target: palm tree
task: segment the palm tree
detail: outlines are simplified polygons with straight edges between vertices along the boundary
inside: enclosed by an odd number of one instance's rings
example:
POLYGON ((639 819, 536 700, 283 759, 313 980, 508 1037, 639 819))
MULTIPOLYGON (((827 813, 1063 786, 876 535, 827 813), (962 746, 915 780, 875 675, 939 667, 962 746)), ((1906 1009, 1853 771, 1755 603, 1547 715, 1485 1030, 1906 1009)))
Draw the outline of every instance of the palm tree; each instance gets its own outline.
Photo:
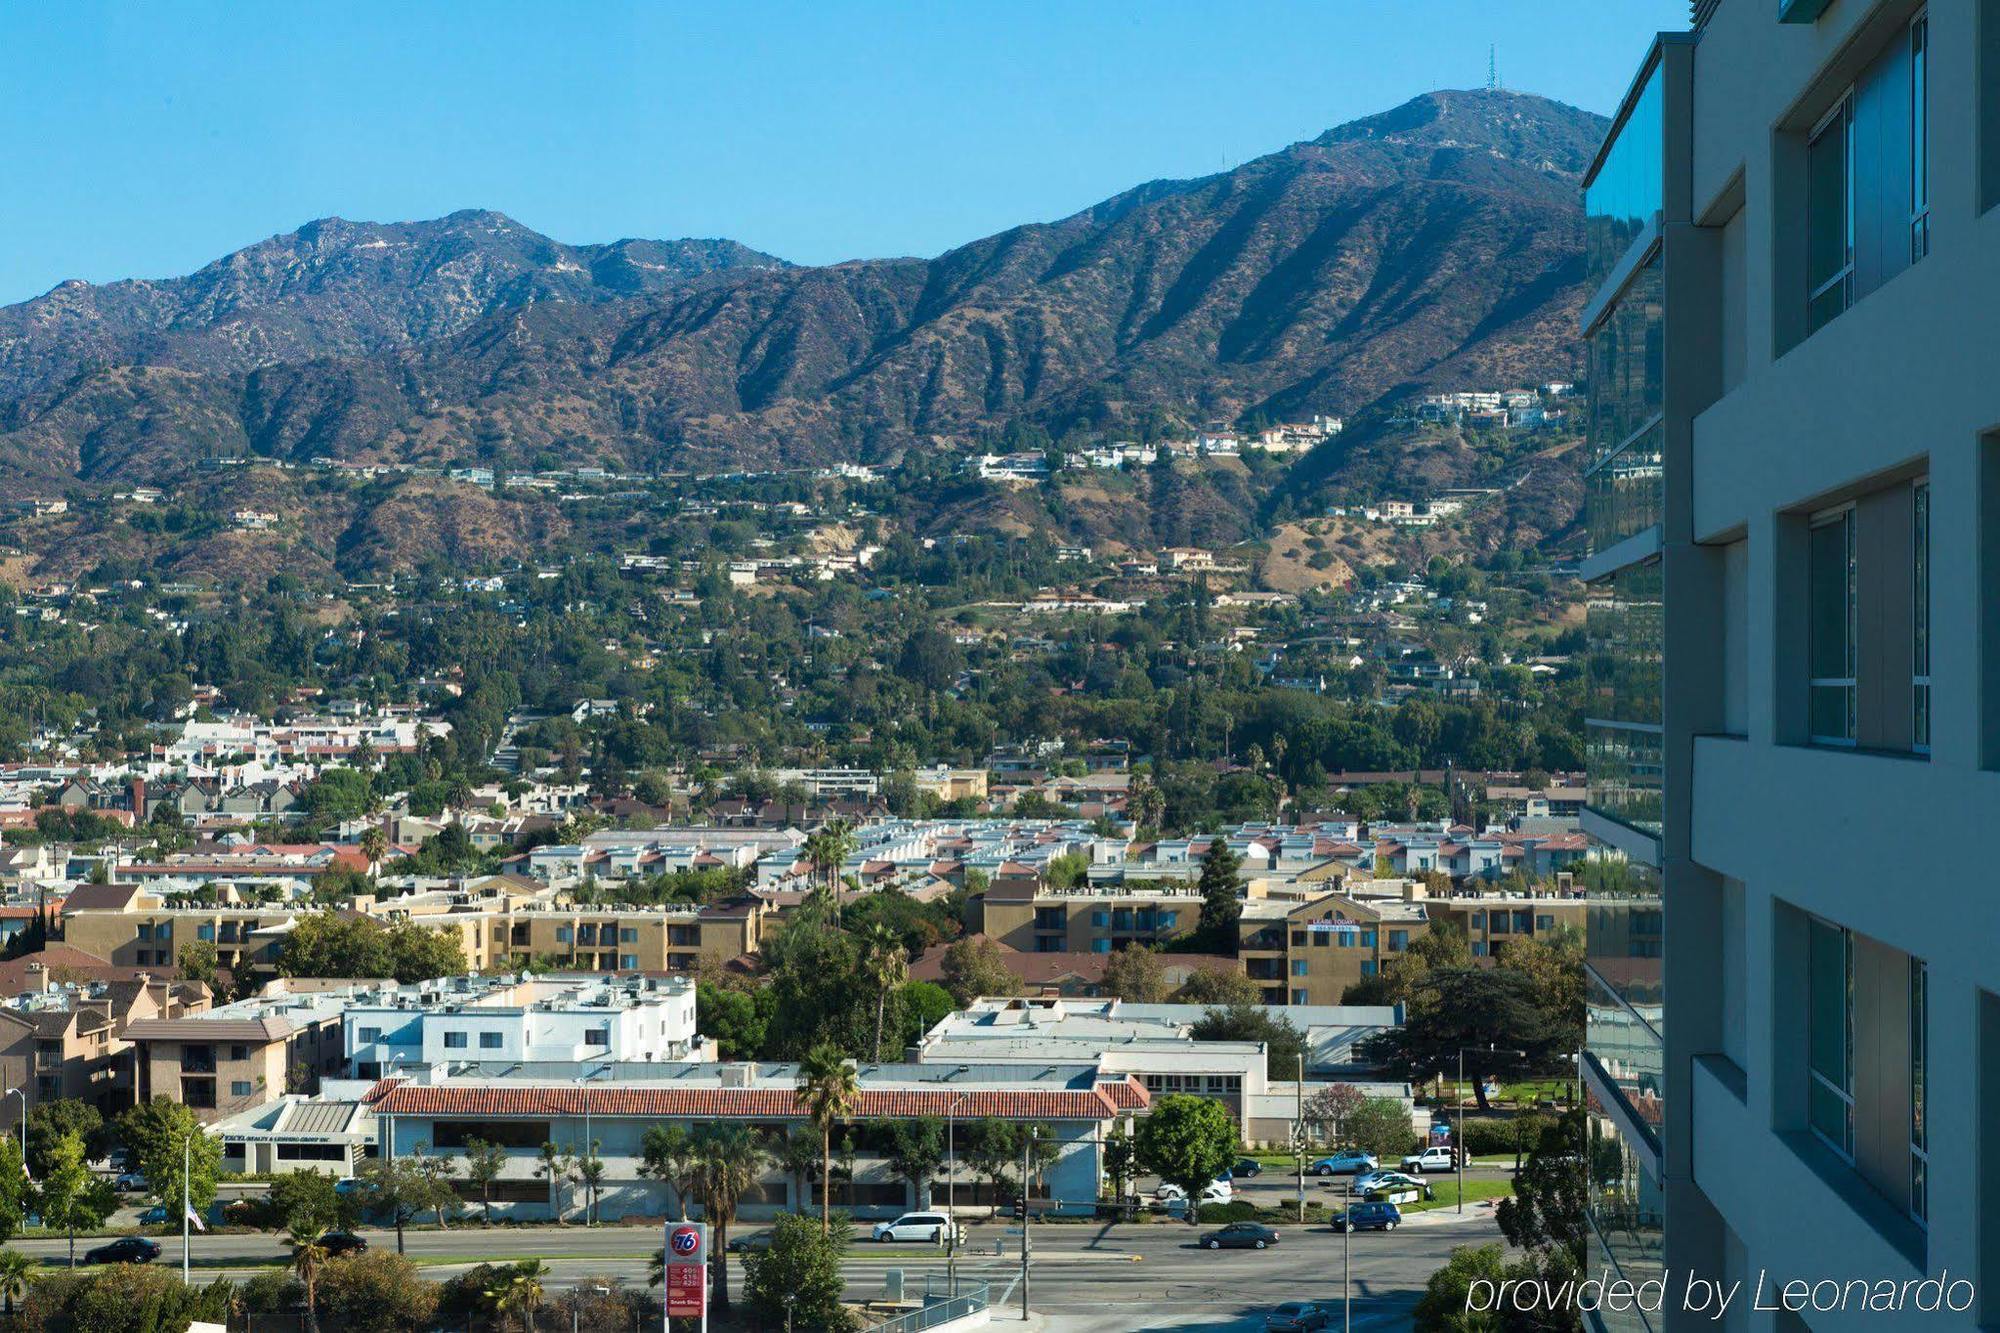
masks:
POLYGON ((805 855, 816 877, 830 896, 837 893, 840 871, 858 847, 852 824, 845 820, 833 820, 809 835, 804 846, 805 855))
POLYGON ((24 1299, 35 1263, 24 1253, 10 1249, 0 1249, 0 1295, 4 1296, 6 1315, 11 1324, 16 1299, 24 1299))
POLYGON ((862 942, 863 968, 877 990, 877 1007, 873 1051, 873 1060, 880 1062, 887 997, 891 990, 902 983, 908 976, 908 961, 900 937, 883 922, 875 921, 865 933, 862 942))
POLYGON ((540 1306, 545 1296, 544 1281, 549 1272, 546 1264, 537 1258, 515 1264, 510 1273, 500 1285, 484 1293, 499 1314, 518 1313, 521 1317, 526 1333, 534 1333, 534 1310, 540 1306))
POLYGON ((820 1150, 809 1134, 786 1134, 778 1143, 773 1155, 777 1164, 791 1182, 799 1187, 795 1195, 802 1213, 809 1196, 809 1179, 815 1167, 820 1164, 820 1150))
POLYGON ((607 1168, 599 1153, 601 1149, 601 1141, 593 1140, 582 1155, 570 1157, 569 1162, 572 1178, 582 1187, 585 1201, 585 1225, 590 1226, 595 1224, 598 1197, 607 1168))
POLYGON ((541 1160, 534 1173, 548 1180, 551 1206, 558 1224, 563 1224, 565 1220, 560 1194, 560 1183, 566 1172, 564 1153, 554 1143, 546 1141, 540 1147, 541 1160))
POLYGON ((368 862, 371 877, 378 874, 380 865, 388 848, 387 835, 380 826, 371 826, 363 834, 360 840, 360 848, 368 862))
POLYGON ((822 1172, 822 1234, 830 1234, 831 1132, 833 1125, 848 1115, 858 1099, 858 1082, 855 1069, 837 1046, 824 1041, 812 1048, 801 1065, 796 1101, 820 1133, 822 1172))
POLYGON ((324 1229, 312 1228, 308 1230, 294 1229, 286 1241, 292 1252, 292 1268, 305 1286, 306 1322, 309 1333, 318 1333, 316 1302, 316 1287, 318 1276, 331 1256, 324 1242, 324 1229))
MULTIPOLYGON (((727 1230, 742 1196, 758 1184, 770 1155, 760 1135, 743 1125, 717 1122, 703 1127, 696 1135, 694 1151, 699 1165, 698 1186, 704 1214, 713 1232, 713 1256, 726 1256, 727 1230)), ((714 1261, 714 1281, 717 1307, 726 1311, 729 1305, 727 1262, 714 1261)))
POLYGON ((640 1174, 660 1180, 671 1188, 676 1199, 680 1221, 688 1221, 688 1204, 695 1191, 699 1171, 692 1133, 683 1125, 656 1125, 646 1131, 642 1142, 640 1174))

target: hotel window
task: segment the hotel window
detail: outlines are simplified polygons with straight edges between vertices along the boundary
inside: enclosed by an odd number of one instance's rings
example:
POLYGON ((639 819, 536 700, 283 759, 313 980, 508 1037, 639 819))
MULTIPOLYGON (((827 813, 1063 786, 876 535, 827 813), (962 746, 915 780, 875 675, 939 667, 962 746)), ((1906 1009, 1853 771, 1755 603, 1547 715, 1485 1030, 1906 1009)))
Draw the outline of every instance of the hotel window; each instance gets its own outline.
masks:
POLYGON ((1852 935, 1845 929, 1813 916, 1808 923, 1808 1065, 1807 1120, 1814 1133, 1851 1162, 1854 1148, 1853 1058, 1854 1048, 1853 996, 1854 992, 1854 956, 1852 935))
POLYGON ((558 943, 563 943, 567 944, 572 942, 572 929, 567 926, 561 926, 556 929, 556 939, 558 943))
POLYGON ((1294 988, 1291 992, 1291 1003, 1297 1005, 1306 1005, 1309 1001, 1309 992, 1302 988, 1294 988))
POLYGON ((610 1034, 608 1028, 597 1028, 584 1031, 584 1045, 592 1047, 608 1047, 610 1043, 610 1034))
POLYGON ((250 1095, 252 1091, 252 1084, 247 1081, 232 1081, 230 1094, 234 1097, 245 1097, 250 1095))
POLYGON ((636 943, 638 938, 638 930, 634 928, 619 928, 619 943, 636 943))
POLYGON ((1391 930, 1389 934, 1389 949, 1393 952, 1400 952, 1407 949, 1409 932, 1405 930, 1391 930))
POLYGON ((1928 482, 1920 482, 1913 489, 1913 659, 1912 666, 1913 698, 1913 749, 1927 754, 1930 749, 1930 674, 1929 489, 1928 482))
POLYGON ((1291 962, 1291 975, 1295 977, 1304 977, 1309 975, 1309 964, 1307 960, 1299 959, 1291 962))
POLYGON ((632 971, 638 970, 639 960, 637 954, 621 954, 619 964, 620 970, 632 971))
POLYGON ((1842 98, 1814 130, 1807 148, 1807 231, 1808 333, 1816 331, 1847 308, 1853 297, 1853 215, 1851 191, 1853 101, 1851 95, 1842 98))
POLYGON ((1361 975, 1366 976, 1374 976, 1377 972, 1377 965, 1375 961, 1371 959, 1364 959, 1361 964, 1361 975))
POLYGON ((502 1048, 503 1042, 503 1034, 496 1031, 482 1031, 479 1035, 479 1047, 484 1050, 498 1050, 502 1048))
POLYGON ((1808 730, 1814 744, 1852 745, 1856 735, 1856 580, 1854 510, 1851 505, 1814 519, 1809 532, 1809 689, 1808 730))
POLYGON ((1910 1210, 1918 1221, 1927 1221, 1927 1140, 1928 986, 1927 965, 1922 959, 1911 958, 1909 962, 1910 1066, 1911 1109, 1910 1121, 1911 1155, 1910 1210))
POLYGON ((465 1049, 468 1045, 468 1033, 461 1031, 444 1033, 443 1046, 448 1049, 465 1049))
POLYGON ((379 1042, 382 1030, 378 1027, 364 1027, 359 1029, 358 1039, 361 1044, 370 1044, 379 1042))
POLYGON ((1928 14, 1919 14, 1910 27, 1911 137, 1911 258, 1913 263, 1927 256, 1929 241, 1927 74, 1928 40, 1928 14))

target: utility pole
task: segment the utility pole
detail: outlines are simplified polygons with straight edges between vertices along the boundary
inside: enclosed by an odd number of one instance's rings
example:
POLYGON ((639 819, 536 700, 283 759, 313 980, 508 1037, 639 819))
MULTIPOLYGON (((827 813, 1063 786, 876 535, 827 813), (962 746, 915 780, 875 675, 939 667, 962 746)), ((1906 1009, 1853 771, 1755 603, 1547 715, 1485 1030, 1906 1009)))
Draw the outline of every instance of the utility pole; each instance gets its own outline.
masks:
POLYGON ((1022 1194, 1021 1263, 1022 1321, 1028 1321, 1030 1306, 1031 1207, 1029 1196, 1029 1178, 1031 1149, 1036 1137, 1037 1127, 1031 1124, 1023 1138, 1022 1194))
POLYGON ((183 1267, 182 1278, 184 1286, 189 1282, 191 1263, 190 1219, 191 1215, 190 1200, 191 1137, 184 1137, 183 1188, 181 1219, 183 1246, 183 1267))

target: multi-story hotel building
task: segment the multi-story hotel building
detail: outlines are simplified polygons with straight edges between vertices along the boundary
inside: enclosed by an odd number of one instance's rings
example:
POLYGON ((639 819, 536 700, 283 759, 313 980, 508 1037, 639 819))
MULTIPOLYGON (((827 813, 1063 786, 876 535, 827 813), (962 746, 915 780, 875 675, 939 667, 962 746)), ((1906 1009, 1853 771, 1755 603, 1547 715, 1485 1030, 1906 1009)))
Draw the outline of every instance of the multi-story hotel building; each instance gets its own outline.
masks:
MULTIPOLYGON (((1592 398, 1589 500, 1592 653, 1587 830, 1631 858, 1625 908, 1591 913, 1586 1079, 1603 1152, 1593 1153, 1590 1260, 1634 1279, 1693 1273, 1747 1284, 1726 1325, 1751 1328, 1993 1325, 2000 1313, 2000 908, 1953 845, 2000 810, 2000 341, 1985 333, 2000 299, 2000 0, 1696 0, 1691 32, 1662 35, 1647 54, 1585 184, 1586 240, 1592 288, 1583 317, 1592 398), (1910 1282, 1949 1273, 1970 1310, 1750 1309, 1751 1286, 1826 1279, 1910 1282), (1658 913, 1664 930, 1634 929, 1632 918, 1658 913)), ((1716 1326, 1670 1300, 1663 1312, 1595 1315, 1605 1328, 1716 1326)))

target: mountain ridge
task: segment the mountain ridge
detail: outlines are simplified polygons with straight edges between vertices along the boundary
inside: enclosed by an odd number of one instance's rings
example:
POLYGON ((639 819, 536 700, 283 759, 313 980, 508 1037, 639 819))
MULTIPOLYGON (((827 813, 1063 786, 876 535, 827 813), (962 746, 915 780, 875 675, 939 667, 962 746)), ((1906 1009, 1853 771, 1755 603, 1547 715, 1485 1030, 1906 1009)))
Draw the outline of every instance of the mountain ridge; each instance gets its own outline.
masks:
POLYGON ((1582 300, 1576 185, 1605 125, 1601 117, 1527 94, 1442 90, 1204 178, 1145 182, 1053 222, 1025 223, 934 256, 796 267, 731 242, 622 242, 567 247, 488 210, 463 210, 431 223, 375 224, 326 219, 226 256, 183 279, 103 287, 0 309, 0 461, 26 485, 171 479, 205 456, 340 456, 388 461, 585 462, 631 467, 794 464, 896 458, 908 449, 966 442, 1013 418, 1051 428, 1124 431, 1155 417, 1198 422, 1248 413, 1350 412, 1430 382, 1566 376, 1573 362, 1568 321, 1582 300), (397 283, 368 283, 384 266, 397 283))

